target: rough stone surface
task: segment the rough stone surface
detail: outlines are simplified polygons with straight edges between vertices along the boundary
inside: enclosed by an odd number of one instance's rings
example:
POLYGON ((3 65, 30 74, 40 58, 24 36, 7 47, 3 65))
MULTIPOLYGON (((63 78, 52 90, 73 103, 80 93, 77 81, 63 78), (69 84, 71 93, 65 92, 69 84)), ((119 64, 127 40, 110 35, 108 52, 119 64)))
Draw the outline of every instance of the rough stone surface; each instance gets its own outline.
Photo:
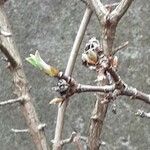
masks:
MULTIPOLYGON (((46 135, 49 142, 54 137, 54 133, 57 113, 57 106, 49 106, 48 102, 57 94, 50 89, 56 84, 56 80, 48 78, 25 62, 25 58, 31 53, 38 49, 42 56, 47 62, 64 70, 67 63, 68 57, 83 14, 85 9, 85 7, 80 0, 41 0, 8 0, 5 5, 5 10, 10 21, 17 45, 20 52, 27 77, 32 87, 31 93, 35 98, 34 104, 39 115, 39 118, 42 122, 47 124, 46 135)), ((150 89, 150 38, 150 5, 149 0, 136 0, 122 19, 118 27, 115 44, 116 46, 128 40, 130 42, 128 48, 118 53, 120 63, 119 70, 120 76, 128 83, 145 92, 150 93, 149 89, 150 89)), ((148 150, 150 146, 150 120, 136 117, 134 114, 139 108, 149 112, 149 106, 138 101, 131 100, 128 98, 117 99, 119 100, 115 102, 117 106, 117 113, 115 116, 112 112, 112 105, 109 109, 104 127, 102 138, 106 143, 106 146, 102 146, 102 150, 148 150)), ((0 110, 0 150, 34 150, 35 148, 28 134, 15 134, 10 131, 11 128, 27 128, 19 109, 19 105, 15 104, 16 105, 1 107, 0 110)), ((68 137, 74 129, 79 132, 84 136, 88 135, 88 131, 90 114, 94 105, 95 97, 90 93, 73 96, 68 107, 65 119, 64 137, 68 137)), ((5 69, 6 63, 0 58, 0 101, 14 98, 13 91, 13 87, 11 75, 8 70, 5 69)), ((81 50, 76 65, 73 75, 79 82, 84 83, 93 84, 96 77, 94 73, 81 66, 81 50)), ((93 15, 84 39, 81 49, 82 50, 87 40, 91 37, 96 36, 98 39, 100 36, 99 32, 100 28, 95 16, 93 15)), ((75 149, 75 145, 68 145, 63 149, 75 149)), ((0 56, 2 58, 2 53, 0 56)))

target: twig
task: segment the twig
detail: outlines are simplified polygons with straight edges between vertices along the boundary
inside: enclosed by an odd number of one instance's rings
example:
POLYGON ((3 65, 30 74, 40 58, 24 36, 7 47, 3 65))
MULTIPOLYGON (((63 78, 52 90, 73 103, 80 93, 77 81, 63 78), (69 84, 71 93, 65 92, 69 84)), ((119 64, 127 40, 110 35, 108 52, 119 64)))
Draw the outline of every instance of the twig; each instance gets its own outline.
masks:
POLYGON ((11 131, 15 133, 28 133, 29 131, 29 129, 16 129, 12 128, 11 131))
POLYGON ((111 12, 110 17, 111 18, 117 20, 118 22, 125 13, 128 9, 133 1, 134 0, 122 0, 116 8, 111 12))
POLYGON ((103 93, 114 92, 116 93, 112 93, 112 99, 113 97, 115 98, 120 95, 130 96, 133 99, 137 99, 141 100, 146 103, 150 104, 150 95, 140 91, 135 88, 131 87, 126 84, 121 80, 118 80, 122 82, 120 83, 123 84, 123 88, 122 86, 116 87, 116 85, 115 84, 111 85, 98 86, 84 85, 80 84, 77 86, 76 93, 89 92, 101 92, 103 93))
POLYGON ((145 112, 142 110, 138 110, 135 114, 136 116, 140 116, 141 118, 146 117, 146 118, 150 118, 150 113, 145 112))
POLYGON ((12 99, 5 101, 0 102, 0 106, 9 105, 7 104, 12 104, 20 102, 23 102, 25 100, 21 97, 20 97, 16 99, 12 99))
MULTIPOLYGON (((60 146, 59 147, 66 145, 65 144, 75 143, 77 147, 78 150, 82 150, 82 146, 80 142, 80 139, 85 140, 85 139, 88 140, 84 137, 81 137, 78 133, 74 132, 72 132, 71 136, 68 138, 60 141, 60 143, 56 143, 60 146)), ((51 141, 53 144, 57 142, 55 140, 51 140, 51 141)))
POLYGON ((104 5, 106 8, 110 7, 114 7, 119 5, 119 3, 115 2, 117 3, 108 4, 104 5))
POLYGON ((105 92, 103 93, 113 92, 115 89, 115 85, 111 85, 97 86, 85 85, 79 84, 76 91, 77 93, 88 92, 105 92))
POLYGON ((146 103, 150 104, 150 95, 137 90, 137 89, 127 85, 127 84, 124 83, 124 82, 117 73, 112 67, 108 68, 107 69, 108 73, 109 72, 113 79, 116 85, 116 88, 119 89, 120 89, 121 94, 119 95, 123 95, 130 96, 133 98, 141 100, 145 102, 146 103))
POLYGON ((107 71, 110 73, 115 82, 116 86, 116 88, 121 90, 121 95, 132 96, 130 97, 134 98, 144 101, 146 103, 150 104, 150 95, 137 90, 137 89, 127 85, 127 84, 124 83, 124 82, 116 72, 113 68, 109 68, 107 71))
MULTIPOLYGON (((64 79, 72 86, 71 92, 73 92, 69 95, 71 96, 75 93, 90 92, 98 92, 107 93, 112 92, 112 99, 115 99, 120 95, 130 96, 133 99, 138 99, 144 101, 144 102, 149 104, 150 102, 150 95, 140 91, 135 88, 132 87, 127 85, 121 78, 118 74, 112 67, 109 67, 105 69, 109 72, 115 83, 116 84, 100 86, 85 85, 81 84, 77 84, 77 82, 71 77, 65 75, 65 77, 61 71, 59 77, 59 78, 64 79)), ((107 66, 106 64, 105 66, 107 66)))
POLYGON ((101 17, 109 13, 108 12, 108 11, 105 7, 101 2, 100 0, 90 0, 92 5, 94 8, 94 10, 98 18, 101 19, 101 17))
POLYGON ((64 144, 72 143, 74 139, 77 134, 76 132, 72 132, 71 136, 67 139, 62 140, 60 143, 63 147, 64 144))
POLYGON ((128 47, 126 46, 130 43, 127 41, 121 45, 113 50, 112 55, 114 55, 119 51, 126 47, 128 47))
POLYGON ((121 95, 129 96, 133 99, 137 99, 141 100, 146 103, 149 104, 150 104, 150 95, 142 92, 138 90, 137 89, 130 86, 125 85, 125 87, 123 91, 121 91, 121 95))
MULTIPOLYGON (((65 73, 66 76, 71 76, 76 60, 76 59, 79 49, 81 43, 86 29, 92 14, 92 13, 91 9, 88 8, 87 7, 84 15, 80 26, 74 43, 73 46, 68 62, 65 73)), ((55 132, 55 136, 54 140, 56 141, 53 146, 53 150, 57 150, 62 148, 56 143, 59 143, 61 139, 63 127, 64 121, 64 117, 67 105, 67 99, 66 102, 65 100, 61 106, 58 106, 58 112, 56 125, 55 132)))

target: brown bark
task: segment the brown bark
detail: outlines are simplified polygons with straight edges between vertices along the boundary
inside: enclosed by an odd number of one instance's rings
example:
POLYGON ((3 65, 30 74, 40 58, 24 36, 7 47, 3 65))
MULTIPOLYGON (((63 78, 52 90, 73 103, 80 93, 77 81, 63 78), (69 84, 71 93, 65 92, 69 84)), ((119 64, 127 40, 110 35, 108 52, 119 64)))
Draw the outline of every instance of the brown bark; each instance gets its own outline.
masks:
POLYGON ((0 47, 2 51, 5 55, 7 57, 8 61, 10 64, 10 70, 13 76, 13 79, 15 87, 15 91, 14 91, 17 96, 22 98, 24 100, 20 102, 20 105, 21 111, 24 117, 33 141, 35 145, 37 150, 47 150, 49 149, 47 144, 46 139, 44 132, 44 130, 39 130, 38 127, 40 124, 40 122, 36 113, 35 109, 33 105, 33 99, 29 93, 28 83, 26 79, 22 65, 22 62, 15 44, 12 37, 9 22, 8 24, 7 17, 1 7, 0 10, 0 25, 1 29, 0 41, 1 39, 0 47))
MULTIPOLYGON (((90 0, 91 2, 91 4, 94 9, 93 9, 95 12, 101 25, 102 29, 102 34, 101 32, 102 38, 102 50, 103 50, 106 57, 110 57, 112 55, 113 43, 115 39, 116 28, 119 20, 124 14, 127 10, 132 2, 132 0, 122 0, 118 6, 112 12, 114 14, 111 14, 111 10, 107 10, 103 4, 98 0, 90 0)), ((109 103, 103 103, 104 101, 108 101, 107 98, 107 94, 102 94, 104 95, 97 94, 97 98, 94 110, 93 111, 90 123, 89 133, 88 142, 88 146, 90 150, 99 150, 100 146, 100 138, 105 117, 107 112, 108 104, 109 103)), ((101 66, 102 67, 98 68, 98 78, 99 76, 101 80, 98 84, 98 85, 103 86, 108 85, 110 81, 105 72, 107 70, 101 66)))
MULTIPOLYGON (((88 148, 91 150, 98 150, 100 146, 101 142, 100 137, 102 130, 103 125, 107 111, 108 105, 108 103, 103 103, 103 101, 107 101, 107 94, 102 94, 98 93, 97 95, 97 99, 94 107, 94 110, 93 110, 90 122, 89 132, 88 143, 88 148)), ((98 72, 98 77, 99 77, 103 80, 99 81, 98 85, 100 86, 104 86, 108 84, 109 82, 109 81, 106 75, 105 74, 104 69, 102 68, 100 68, 98 72)))

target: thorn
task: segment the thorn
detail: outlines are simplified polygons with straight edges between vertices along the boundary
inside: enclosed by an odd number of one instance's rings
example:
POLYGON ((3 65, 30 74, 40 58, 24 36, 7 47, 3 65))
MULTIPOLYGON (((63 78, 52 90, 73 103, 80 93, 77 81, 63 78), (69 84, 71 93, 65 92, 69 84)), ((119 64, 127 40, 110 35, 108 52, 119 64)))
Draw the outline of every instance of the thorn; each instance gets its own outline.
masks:
POLYGON ((55 144, 56 143, 54 139, 52 139, 51 142, 53 144, 55 144))
POLYGON ((105 100, 101 101, 101 104, 106 104, 110 102, 110 100, 108 99, 103 99, 105 100))
POLYGON ((62 98, 57 97, 53 99, 49 102, 50 106, 52 104, 56 104, 61 103, 65 100, 62 98))
POLYGON ((113 104, 112 108, 112 112, 115 114, 117 114, 116 105, 117 104, 113 104))
POLYGON ((10 69, 11 67, 11 63, 9 61, 6 66, 6 69, 10 69))
POLYGON ((104 146, 106 145, 106 142, 105 141, 101 141, 101 145, 104 146))
POLYGON ((32 87, 33 86, 29 85, 29 91, 31 91, 32 87))
POLYGON ((6 31, 1 28, 3 27, 0 27, 0 34, 6 37, 11 37, 13 35, 11 33, 6 31))
POLYGON ((44 122, 43 124, 39 124, 38 126, 38 130, 42 130, 47 126, 44 122))
POLYGON ((96 115, 91 116, 91 119, 96 120, 98 120, 98 115, 94 114, 96 115))

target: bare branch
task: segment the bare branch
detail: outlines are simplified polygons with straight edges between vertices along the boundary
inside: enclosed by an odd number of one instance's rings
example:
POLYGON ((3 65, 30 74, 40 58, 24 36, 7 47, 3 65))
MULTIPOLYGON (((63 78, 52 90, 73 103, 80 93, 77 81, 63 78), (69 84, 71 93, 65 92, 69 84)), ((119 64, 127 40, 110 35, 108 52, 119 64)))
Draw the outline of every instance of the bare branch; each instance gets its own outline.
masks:
MULTIPOLYGON (((67 76, 71 76, 76 61, 77 55, 80 47, 81 41, 82 43, 83 37, 84 35, 88 24, 91 17, 92 13, 91 9, 87 8, 86 9, 86 10, 84 14, 83 18, 81 22, 81 24, 78 31, 77 35, 72 48, 66 69, 65 74, 67 76)), ((58 144, 60 142, 62 134, 63 127, 64 121, 64 117, 67 105, 67 99, 66 102, 65 100, 61 106, 58 106, 58 112, 56 125, 55 132, 55 136, 54 140, 56 141, 53 146, 53 150, 58 150, 59 147, 61 150, 61 146, 60 148, 58 144)))
POLYGON ((77 134, 76 132, 72 132, 71 136, 67 139, 62 140, 60 143, 63 147, 64 144, 72 143, 74 139, 77 134))
POLYGON ((26 99, 23 99, 23 97, 20 97, 16 99, 11 99, 6 101, 0 102, 0 106, 9 105, 7 104, 12 104, 20 102, 22 102, 26 99))
MULTIPOLYGON (((118 94, 114 96, 116 97, 120 95, 130 96, 133 99, 137 99, 141 100, 146 103, 150 104, 150 95, 140 91, 135 88, 132 87, 127 85, 128 84, 125 84, 122 80, 118 80, 123 82, 118 82, 118 86, 117 88, 115 84, 113 85, 96 86, 86 85, 79 84, 79 86, 78 86, 76 91, 77 93, 86 92, 101 92, 106 93, 115 91, 116 88, 118 93, 118 94), (121 84, 123 85, 120 85, 121 84)), ((112 92, 112 97, 114 97, 113 94, 112 92)))
POLYGON ((77 34, 72 48, 69 59, 67 65, 65 72, 65 75, 70 76, 71 76, 71 75, 73 71, 74 66, 75 64, 79 49, 85 33, 87 26, 91 17, 92 13, 91 9, 87 8, 86 9, 81 23, 77 34))
POLYGON ((12 128, 11 131, 15 133, 28 133, 29 131, 29 129, 16 129, 12 128))
POLYGON ((125 86, 125 87, 123 91, 122 90, 121 95, 129 96, 133 99, 137 99, 141 100, 146 103, 150 104, 150 95, 142 92, 138 90, 137 89, 130 86, 130 87, 126 85, 125 86))
MULTIPOLYGON (((29 132, 29 129, 16 129, 12 128, 11 131, 15 133, 25 133, 29 132)), ((39 124, 38 128, 39 130, 43 130, 46 126, 46 124, 39 124)))
POLYGON ((126 46, 130 43, 128 41, 124 43, 118 47, 113 50, 112 55, 114 55, 119 51, 126 47, 128 47, 126 46))
POLYGON ((45 134, 43 130, 41 131, 39 131, 38 126, 40 123, 36 112, 32 102, 33 100, 29 92, 28 82, 26 79, 26 78, 22 65, 22 61, 21 59, 18 51, 11 35, 10 25, 9 24, 6 16, 5 13, 1 7, 0 10, 0 27, 3 32, 1 32, 0 39, 0 47, 2 51, 8 59, 8 61, 10 61, 11 66, 11 70, 10 70, 13 76, 13 79, 15 87, 15 92, 18 97, 23 97, 26 102, 19 106, 23 115, 29 130, 30 130, 30 134, 35 145, 37 150, 48 150, 49 148, 47 144, 45 134))
POLYGON ((145 102, 146 103, 150 104, 150 95, 137 90, 137 89, 127 85, 127 84, 124 83, 124 82, 117 73, 112 67, 111 67, 106 70, 109 72, 113 79, 116 85, 116 89, 120 89, 121 93, 120 95, 122 95, 131 96, 132 98, 141 100, 145 102))
POLYGON ((134 0, 122 0, 116 8, 111 12, 110 17, 111 19, 115 19, 115 20, 119 21, 121 18, 125 13, 128 9, 133 1, 134 0))
POLYGON ((109 72, 115 83, 116 84, 111 85, 97 86, 88 85, 78 84, 77 83, 74 79, 68 76, 62 74, 64 73, 60 72, 59 78, 65 79, 69 84, 70 86, 73 85, 71 91, 70 95, 71 97, 74 93, 91 92, 100 92, 105 93, 112 92, 112 96, 111 94, 112 99, 116 99, 119 95, 131 96, 130 97, 138 99, 144 101, 146 103, 150 103, 150 95, 147 94, 137 90, 137 89, 127 85, 120 77, 117 73, 112 67, 109 67, 105 69, 109 72))
POLYGON ((135 114, 136 116, 140 116, 141 118, 146 117, 146 118, 150 118, 150 113, 145 112, 142 110, 138 110, 135 114))
POLYGON ((111 92, 115 90, 115 85, 111 85, 97 86, 85 85, 79 84, 76 91, 77 93, 86 92, 102 92, 106 93, 111 92))
POLYGON ((91 3, 94 8, 94 12, 95 11, 98 18, 101 19, 101 17, 108 14, 108 11, 105 7, 101 2, 100 0, 90 0, 91 3))
MULTIPOLYGON (((78 133, 74 132, 72 132, 71 136, 68 138, 60 141, 59 144, 57 141, 57 145, 59 148, 65 145, 66 144, 75 143, 77 147, 78 150, 82 150, 82 146, 80 142, 80 139, 83 138, 84 138, 85 141, 85 137, 81 137, 78 133)), ((51 140, 51 141, 54 145, 56 142, 55 140, 51 140)))
POLYGON ((100 137, 102 130, 103 125, 106 114, 107 113, 108 103, 103 103, 101 102, 105 100, 104 96, 106 95, 101 95, 101 99, 98 99, 100 95, 101 94, 97 95, 97 98, 94 109, 93 110, 90 122, 90 127, 88 141, 88 148, 94 150, 98 150, 101 144, 101 142, 99 141, 101 141, 100 137))

